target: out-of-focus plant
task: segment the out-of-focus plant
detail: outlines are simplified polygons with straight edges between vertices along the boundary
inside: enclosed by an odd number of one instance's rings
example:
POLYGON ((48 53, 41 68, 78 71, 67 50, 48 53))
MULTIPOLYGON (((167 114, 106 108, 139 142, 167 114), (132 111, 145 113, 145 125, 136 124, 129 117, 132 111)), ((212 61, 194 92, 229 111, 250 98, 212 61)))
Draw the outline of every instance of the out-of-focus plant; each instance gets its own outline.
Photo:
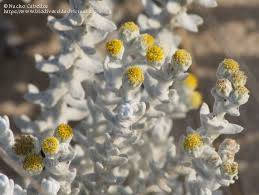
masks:
POLYGON ((189 9, 193 4, 197 4, 203 7, 208 8, 212 8, 217 6, 217 0, 141 0, 144 7, 144 12, 138 16, 138 23, 143 31, 149 32, 154 35, 163 47, 168 56, 172 56, 175 51, 179 45, 181 41, 181 37, 176 34, 175 30, 180 27, 189 31, 194 32, 198 32, 198 27, 203 23, 203 19, 197 14, 192 14, 188 13, 189 9))
POLYGON ((40 55, 36 56, 37 68, 50 74, 50 87, 41 93, 35 86, 30 85, 26 99, 39 104, 42 109, 40 118, 32 122, 26 115, 15 120, 24 134, 15 138, 9 124, 9 119, 5 116, 0 118, 0 143, 6 154, 16 162, 23 174, 30 175, 23 189, 4 175, 0 175, 0 192, 5 195, 35 194, 46 195, 69 194, 87 194, 96 195, 119 194, 127 195, 144 194, 181 194, 210 195, 221 187, 230 185, 237 179, 238 165, 234 158, 240 147, 234 139, 225 139, 217 149, 213 143, 222 134, 235 134, 242 131, 243 127, 231 123, 224 118, 226 114, 239 116, 239 107, 248 101, 249 92, 246 86, 246 74, 239 69, 239 64, 232 59, 226 59, 220 63, 217 72, 217 81, 211 92, 215 100, 212 111, 202 100, 201 94, 196 91, 198 83, 197 78, 188 72, 192 62, 191 54, 183 49, 177 49, 171 56, 163 47, 161 40, 163 32, 158 32, 158 39, 147 33, 142 33, 138 25, 133 22, 126 22, 117 31, 118 36, 105 42, 106 56, 103 62, 98 57, 94 46, 106 37, 107 33, 115 30, 114 24, 104 17, 110 13, 103 1, 88 0, 70 0, 71 7, 82 12, 68 14, 62 19, 49 18, 47 24, 61 36, 62 50, 59 55, 45 60, 40 55), (196 129, 189 128, 176 144, 171 132, 174 118, 183 118, 189 110, 199 108, 201 104, 200 115, 201 126, 196 129), (72 128, 67 122, 78 121, 72 128))

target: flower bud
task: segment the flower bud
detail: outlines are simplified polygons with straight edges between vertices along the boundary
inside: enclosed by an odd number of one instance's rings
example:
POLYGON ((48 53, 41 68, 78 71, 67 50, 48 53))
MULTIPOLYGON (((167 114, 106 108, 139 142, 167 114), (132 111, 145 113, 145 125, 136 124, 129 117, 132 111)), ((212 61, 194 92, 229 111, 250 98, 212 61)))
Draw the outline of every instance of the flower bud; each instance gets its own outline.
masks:
POLYGON ((249 90, 244 86, 238 86, 231 94, 230 98, 231 100, 232 101, 239 105, 243 105, 244 104, 248 101, 249 97, 249 90))
POLYGON ((143 83, 144 79, 144 74, 142 68, 141 68, 138 66, 135 65, 133 66, 128 67, 126 71, 124 73, 123 78, 124 82, 127 82, 129 86, 134 88, 139 86, 143 83))
POLYGON ((229 161, 227 161, 223 163, 221 169, 224 174, 232 177, 237 175, 238 173, 238 163, 229 161))
POLYGON ((55 135, 61 142, 68 142, 72 139, 73 135, 73 129, 67 124, 61 124, 56 128, 55 135))
POLYGON ((142 55, 145 56, 147 52, 148 48, 154 45, 154 37, 149 34, 145 33, 147 34, 141 34, 136 40, 136 46, 139 50, 140 49, 142 55))
POLYGON ((149 47, 147 51, 146 57, 146 61, 147 59, 148 64, 156 66, 160 66, 164 63, 165 57, 163 49, 157 45, 152 45, 154 46, 149 47))
POLYGON ((122 41, 118 39, 114 39, 112 40, 107 42, 106 45, 106 50, 108 54, 112 57, 116 59, 121 59, 123 55, 124 51, 124 46, 122 41))
POLYGON ((232 85, 230 81, 226 79, 218 79, 216 83, 216 91, 218 95, 225 98, 226 97, 228 97, 232 90, 232 85))
POLYGON ((36 145, 35 141, 36 141, 32 136, 28 135, 24 135, 20 136, 21 137, 15 139, 15 143, 13 147, 13 151, 14 151, 16 155, 20 155, 24 156, 34 152, 36 152, 36 148, 35 143, 36 145))
POLYGON ((220 144, 219 149, 219 151, 225 150, 229 151, 233 153, 237 153, 238 152, 240 147, 238 143, 233 139, 226 139, 220 144))
POLYGON ((35 154, 30 154, 26 156, 23 162, 23 166, 24 170, 31 174, 39 174, 43 169, 43 159, 41 155, 35 154))
POLYGON ((42 150, 44 153, 45 154, 49 156, 51 156, 57 154, 57 153, 59 150, 59 142, 57 138, 55 137, 49 137, 45 138, 42 142, 42 150))
POLYGON ((184 149, 188 151, 191 151, 196 149, 202 146, 203 144, 202 138, 199 133, 193 132, 195 133, 189 133, 185 138, 183 144, 184 149))
POLYGON ((239 71, 236 71, 232 74, 231 74, 229 78, 232 83, 234 87, 244 86, 246 84, 247 78, 247 77, 243 71, 237 70, 239 71))
POLYGON ((239 70, 239 66, 240 66, 235 60, 231 59, 224 59, 220 64, 217 70, 217 71, 216 75, 217 73, 218 78, 228 78, 230 75, 239 70))
POLYGON ((227 160, 234 161, 234 157, 237 152, 239 151, 240 147, 234 139, 226 139, 220 144, 219 149, 218 151, 222 159, 225 161, 227 160))
POLYGON ((172 58, 172 62, 174 70, 176 70, 178 72, 186 72, 190 67, 192 63, 192 58, 190 54, 186 50, 182 49, 178 49, 174 54, 172 58))
POLYGON ((139 36, 140 32, 138 25, 137 25, 133 22, 128 22, 124 23, 121 27, 120 26, 119 33, 122 39, 123 40, 127 43, 128 43, 139 36))

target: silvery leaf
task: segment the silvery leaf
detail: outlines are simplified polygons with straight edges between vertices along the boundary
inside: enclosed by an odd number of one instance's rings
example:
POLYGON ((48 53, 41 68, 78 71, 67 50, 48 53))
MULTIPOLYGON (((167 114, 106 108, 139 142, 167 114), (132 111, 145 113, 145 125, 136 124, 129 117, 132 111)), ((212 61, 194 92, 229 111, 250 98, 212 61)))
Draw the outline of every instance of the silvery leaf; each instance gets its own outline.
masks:
MULTIPOLYGON (((87 28, 87 32, 89 32, 83 35, 85 36, 82 36, 79 42, 81 46, 86 48, 89 47, 94 47, 95 44, 100 42, 104 40, 106 37, 108 33, 105 31, 100 30, 93 27, 88 26, 90 27, 87 28)), ((92 53, 94 53, 93 51, 92 53)))
POLYGON ((46 60, 44 60, 42 56, 37 54, 35 56, 36 64, 36 68, 41 71, 48 73, 51 73, 59 71, 65 71, 65 70, 70 68, 74 63, 76 59, 79 55, 76 49, 75 48, 71 48, 71 51, 66 51, 66 53, 64 52, 53 58, 46 60))
POLYGON ((63 19, 59 20, 52 16, 48 16, 47 18, 47 22, 50 27, 54 30, 59 31, 72 31, 73 29, 73 25, 72 27, 70 23, 67 19, 63 19))
POLYGON ((21 132, 28 134, 32 134, 33 132, 34 131, 38 129, 36 124, 32 123, 28 116, 24 115, 19 116, 21 117, 15 117, 14 120, 15 124, 20 128, 21 132))
POLYGON ((93 12, 91 17, 86 21, 88 25, 92 26, 93 27, 107 32, 111 32, 115 30, 117 29, 115 28, 117 28, 115 24, 109 20, 95 12, 93 12))
POLYGON ((47 107, 49 108, 54 106, 60 99, 62 97, 67 93, 68 89, 67 89, 63 87, 59 88, 55 88, 49 89, 45 91, 37 93, 29 93, 25 94, 24 98, 28 101, 33 102, 36 104, 43 105, 41 106, 47 107))
POLYGON ((110 15, 111 13, 111 11, 108 4, 106 3, 108 2, 102 1, 90 0, 89 3, 93 8, 95 11, 102 15, 110 15))
POLYGON ((152 1, 154 0, 142 0, 142 4, 144 5, 145 12, 150 16, 157 15, 161 13, 162 11, 162 9, 157 5, 152 1))
POLYGON ((144 31, 152 29, 158 29, 162 26, 161 25, 159 21, 155 19, 149 18, 146 16, 142 14, 138 16, 137 22, 142 30, 144 31))
POLYGON ((169 13, 174 15, 180 12, 181 8, 181 5, 177 2, 171 1, 167 3, 166 8, 169 13))
POLYGON ((221 132, 221 133, 226 134, 236 134, 242 132, 244 128, 242 126, 235 124, 228 123, 221 132))
POLYGON ((41 182, 41 187, 42 193, 39 194, 41 195, 57 195, 58 192, 60 188, 60 186, 59 182, 58 182, 54 179, 50 177, 51 178, 46 179, 44 178, 41 182))
POLYGON ((80 59, 76 61, 75 66, 80 68, 81 69, 83 70, 80 70, 85 72, 84 74, 88 73, 90 75, 87 77, 86 75, 83 77, 88 78, 95 73, 99 73, 103 71, 102 65, 100 61, 96 59, 90 57, 86 55, 83 55, 80 59))
POLYGON ((175 18, 176 24, 177 26, 185 28, 187 30, 194 32, 198 32, 198 26, 202 24, 203 23, 203 19, 200 16, 191 14, 187 14, 186 12, 183 12, 176 16, 178 17, 175 18))
POLYGON ((16 184, 15 185, 13 180, 8 178, 7 176, 1 173, 0 174, 0 193, 3 195, 25 195, 27 194, 26 190, 22 189, 19 185, 16 184))
POLYGON ((197 0, 199 4, 205 7, 214 8, 212 7, 217 7, 217 1, 215 0, 197 0))
POLYGON ((7 148, 12 147, 12 146, 14 143, 14 136, 12 130, 10 128, 10 124, 9 119, 6 115, 2 117, 0 115, 0 143, 2 147, 7 148))
POLYGON ((112 156, 106 160, 108 161, 106 162, 108 166, 114 167, 122 165, 127 163, 128 162, 128 158, 127 158, 124 156, 112 156))

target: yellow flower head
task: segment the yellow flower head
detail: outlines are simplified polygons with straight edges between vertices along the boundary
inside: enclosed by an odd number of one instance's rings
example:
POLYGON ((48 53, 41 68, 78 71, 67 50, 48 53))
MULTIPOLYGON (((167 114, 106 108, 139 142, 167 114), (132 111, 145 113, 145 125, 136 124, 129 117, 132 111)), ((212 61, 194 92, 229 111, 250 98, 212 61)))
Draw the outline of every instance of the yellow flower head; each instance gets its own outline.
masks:
POLYGON ((13 149, 15 153, 15 154, 19 155, 23 155, 23 156, 28 154, 34 152, 35 147, 33 138, 31 136, 27 135, 23 135, 19 137, 20 138, 15 139, 15 143, 13 147, 13 149))
POLYGON ((241 66, 236 61, 232 59, 227 59, 227 58, 223 60, 220 64, 217 70, 217 77, 220 78, 229 78, 229 76, 230 76, 235 72, 239 70, 239 66, 241 66))
POLYGON ((186 87, 192 90, 196 89, 198 84, 198 80, 196 76, 194 74, 190 73, 189 73, 188 77, 184 80, 184 83, 186 87))
POLYGON ((71 127, 67 124, 60 124, 56 129, 56 137, 57 137, 62 141, 66 141, 72 138, 73 136, 73 131, 72 127, 71 127))
POLYGON ((226 139, 220 144, 219 149, 221 151, 228 151, 233 154, 235 154, 237 151, 238 153, 238 151, 240 147, 238 143, 237 144, 236 140, 232 139, 228 139, 230 138, 226 139))
POLYGON ((141 68, 138 66, 132 66, 128 68, 125 73, 124 73, 130 85, 134 87, 138 86, 142 84, 144 80, 144 74, 142 68, 141 68))
POLYGON ((216 88, 220 91, 222 91, 226 89, 227 88, 226 81, 225 79, 218 79, 216 83, 216 88))
POLYGON ((154 46, 149 47, 147 51, 146 58, 149 63, 163 63, 164 59, 165 55, 164 57, 164 52, 162 48, 157 45, 152 45, 154 46))
POLYGON ((249 90, 244 86, 237 86, 239 87, 235 88, 235 92, 239 95, 241 96, 249 94, 249 90))
POLYGON ((243 71, 238 70, 234 72, 231 76, 231 80, 234 87, 243 86, 246 84, 247 78, 247 77, 243 71))
POLYGON ((229 80, 225 79, 218 79, 216 83, 216 91, 218 94, 219 95, 225 97, 229 96, 229 95, 232 90, 232 86, 229 80))
POLYGON ((223 169, 224 173, 225 173, 230 176, 236 175, 238 172, 238 164, 235 162, 227 162, 229 161, 223 163, 223 169))
POLYGON ((113 40, 107 42, 106 45, 106 49, 109 54, 114 57, 117 57, 121 55, 124 49, 123 42, 121 40, 117 39, 113 39, 113 40))
POLYGON ((187 52, 187 51, 183 49, 179 49, 174 53, 173 58, 174 62, 175 62, 179 65, 183 66, 184 67, 189 67, 192 62, 192 58, 190 54, 190 53, 187 52))
POLYGON ((154 41, 155 41, 154 37, 152 35, 145 33, 147 34, 143 34, 141 37, 142 39, 141 40, 144 44, 146 47, 147 48, 152 47, 150 46, 154 45, 154 41))
POLYGON ((30 154, 26 156, 23 162, 23 167, 25 171, 34 173, 41 172, 43 169, 43 160, 42 156, 35 154, 30 154))
POLYGON ((191 105, 194 109, 198 109, 202 103, 202 97, 201 93, 197 92, 199 91, 194 91, 191 96, 191 105))
POLYGON ((57 153, 59 149, 59 142, 57 138, 55 137, 48 137, 44 139, 42 143, 42 149, 45 154, 49 154, 52 155, 57 153))
POLYGON ((139 32, 139 29, 138 24, 137 26, 134 22, 130 21, 128 22, 126 22, 123 24, 122 25, 120 28, 121 31, 125 31, 125 30, 133 32, 139 32))
POLYGON ((249 97, 249 90, 244 86, 240 86, 236 87, 232 94, 231 93, 231 97, 230 95, 232 101, 240 105, 242 105, 246 103, 248 101, 249 97))
POLYGON ((124 23, 120 28, 119 31, 120 36, 124 42, 128 43, 130 42, 139 36, 140 32, 138 25, 137 25, 133 22, 128 22, 124 23))
POLYGON ((228 138, 226 139, 225 139, 223 143, 225 144, 223 145, 227 147, 231 147, 235 146, 235 148, 237 144, 238 145, 236 141, 236 140, 228 138))
POLYGON ((239 70, 239 66, 238 62, 232 59, 226 59, 228 58, 224 59, 223 64, 224 68, 232 72, 234 72, 238 70, 239 70))
POLYGON ((183 146, 185 150, 194 150, 198 148, 203 145, 202 137, 201 137, 199 133, 194 133, 196 132, 192 133, 191 133, 186 136, 183 143, 183 146))

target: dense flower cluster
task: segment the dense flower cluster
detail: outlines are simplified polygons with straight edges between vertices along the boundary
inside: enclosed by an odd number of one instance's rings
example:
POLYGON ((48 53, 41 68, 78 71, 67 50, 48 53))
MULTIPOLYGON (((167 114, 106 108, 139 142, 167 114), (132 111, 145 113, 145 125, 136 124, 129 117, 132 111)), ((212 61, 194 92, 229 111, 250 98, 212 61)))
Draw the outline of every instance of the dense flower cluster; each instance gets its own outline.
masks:
POLYGON ((57 56, 44 59, 41 55, 36 55, 37 68, 50 76, 50 87, 44 91, 39 91, 36 86, 30 85, 26 99, 40 105, 42 110, 40 117, 32 122, 26 115, 16 119, 16 123, 20 127, 23 134, 15 139, 7 116, 0 117, 0 144, 8 156, 16 162, 23 174, 27 174, 29 180, 25 190, 4 175, 0 174, 0 192, 4 195, 21 195, 32 194, 47 195, 70 194, 74 195, 81 194, 97 195, 174 194, 210 195, 221 187, 231 185, 238 177, 238 164, 234 159, 240 147, 235 140, 226 138, 216 149, 213 142, 222 134, 235 134, 241 132, 244 128, 225 120, 225 114, 240 116, 239 107, 249 100, 249 91, 245 86, 247 78, 244 72, 240 70, 240 65, 234 59, 226 59, 221 62, 217 70, 217 80, 211 92, 215 100, 212 112, 206 103, 202 103, 202 96, 197 90, 199 82, 195 75, 188 72, 192 64, 192 56, 187 50, 177 48, 178 44, 171 44, 175 41, 168 29, 181 26, 192 31, 197 31, 197 27, 202 21, 199 16, 186 14, 187 6, 194 1, 207 7, 216 7, 216 0, 190 1, 165 1, 143 0, 147 16, 139 15, 140 26, 131 21, 123 23, 116 32, 115 25, 105 17, 111 13, 104 1, 96 0, 70 0, 71 9, 78 9, 82 11, 75 14, 68 14, 63 19, 48 18, 48 25, 61 36, 62 51, 57 56), (188 111, 200 108, 200 127, 196 129, 189 127, 176 143, 171 134, 174 118, 184 118, 188 111), (105 43, 106 57, 102 62, 99 52, 95 50, 95 45, 105 39, 108 33, 115 31, 115 36, 105 43), (77 121, 71 126, 67 124, 72 121, 77 121))

